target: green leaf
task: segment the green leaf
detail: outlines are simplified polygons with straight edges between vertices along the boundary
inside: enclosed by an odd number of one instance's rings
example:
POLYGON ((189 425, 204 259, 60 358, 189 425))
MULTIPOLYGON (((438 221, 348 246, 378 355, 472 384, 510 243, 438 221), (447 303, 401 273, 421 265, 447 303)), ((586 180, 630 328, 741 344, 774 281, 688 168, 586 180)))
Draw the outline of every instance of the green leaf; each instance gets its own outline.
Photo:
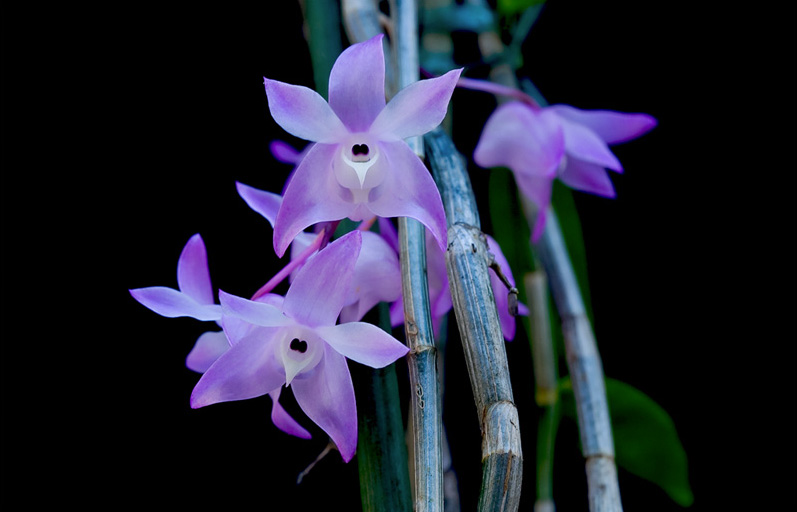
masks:
MULTIPOLYGON (((667 493, 672 500, 683 507, 691 506, 694 499, 688 480, 688 466, 686 453, 680 441, 673 421, 666 411, 648 396, 631 386, 616 380, 607 378, 605 382, 615 445, 615 455, 617 464, 633 474, 654 483, 667 493)), ((560 389, 563 414, 576 420, 576 412, 573 394, 569 379, 563 379, 560 389)))
MULTIPOLYGON (((362 508, 364 512, 383 510, 411 511, 412 503, 408 464, 408 456, 401 410, 401 402, 395 365, 391 364, 384 368, 373 369, 363 365, 352 365, 350 369, 355 386, 358 417, 358 433, 357 460, 362 508)), ((378 324, 385 332, 391 332, 389 305, 383 302, 378 305, 378 324)))
POLYGON ((497 0, 497 11, 503 15, 509 15, 521 12, 530 7, 537 5, 543 4, 546 0, 497 0))

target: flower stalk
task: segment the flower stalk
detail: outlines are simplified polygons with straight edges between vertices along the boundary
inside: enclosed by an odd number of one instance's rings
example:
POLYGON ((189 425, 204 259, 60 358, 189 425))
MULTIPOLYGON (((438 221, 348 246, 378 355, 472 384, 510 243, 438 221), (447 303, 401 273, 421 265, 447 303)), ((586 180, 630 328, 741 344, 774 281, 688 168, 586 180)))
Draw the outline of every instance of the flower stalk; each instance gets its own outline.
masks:
POLYGON ((463 345, 482 434, 482 486, 478 510, 518 510, 522 480, 522 456, 518 416, 513 398, 504 341, 489 275, 489 266, 492 259, 480 223, 473 192, 462 157, 457 152, 450 138, 442 130, 438 129, 425 135, 432 171, 440 189, 447 217, 449 246, 445 256, 455 313, 463 345))
POLYGON ((300 266, 313 254, 320 249, 328 237, 325 229, 322 229, 316 236, 312 243, 306 248, 302 252, 299 256, 293 259, 282 269, 276 274, 265 284, 253 294, 251 300, 254 300, 270 292, 280 283, 285 279, 296 269, 300 266))
MULTIPOLYGON (((561 320, 568 366, 576 404, 582 450, 586 463, 589 507, 592 512, 622 511, 614 454, 614 447, 601 360, 571 262, 554 212, 550 212, 541 239, 535 244, 535 249, 547 272, 553 295, 561 320)), ((536 213, 534 205, 523 197, 524 209, 531 222, 536 213)))

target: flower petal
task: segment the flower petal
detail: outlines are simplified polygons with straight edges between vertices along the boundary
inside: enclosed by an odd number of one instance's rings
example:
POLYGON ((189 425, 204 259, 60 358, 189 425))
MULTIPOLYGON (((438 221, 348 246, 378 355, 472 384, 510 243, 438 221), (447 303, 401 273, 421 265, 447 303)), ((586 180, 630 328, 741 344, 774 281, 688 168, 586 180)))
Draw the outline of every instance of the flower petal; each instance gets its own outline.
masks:
POLYGON ((554 176, 564 153, 565 141, 558 117, 551 111, 534 109, 528 105, 517 102, 510 102, 498 107, 487 120, 474 152, 474 161, 479 165, 486 168, 503 166, 509 168, 516 174, 523 174, 533 176, 554 176))
POLYGON ((538 209, 534 226, 532 228, 532 233, 531 240, 534 242, 538 241, 544 229, 546 220, 547 211, 550 206, 553 182, 553 178, 532 176, 521 174, 515 174, 516 182, 521 192, 535 204, 538 209))
POLYGON ((347 134, 346 128, 327 103, 318 93, 306 87, 293 85, 269 79, 264 79, 269 108, 273 118, 279 125, 289 133, 305 140, 326 143, 334 143, 347 134))
POLYGON ((450 311, 453 305, 451 296, 447 271, 445 260, 445 252, 440 249, 440 247, 432 243, 431 234, 427 232, 426 240, 428 293, 429 293, 431 308, 431 313, 433 320, 441 317, 450 311))
POLYGON ((276 359, 273 345, 268 337, 252 335, 245 338, 232 346, 214 362, 202 376, 192 392, 190 404, 193 409, 221 402, 248 399, 263 395, 285 384, 285 376, 283 368, 276 359))
POLYGON ((266 327, 272 327, 283 326, 292 324, 291 320, 284 315, 281 310, 271 304, 246 299, 232 295, 220 290, 219 294, 222 310, 225 316, 230 316, 242 319, 254 325, 266 327))
POLYGON ((350 132, 365 132, 385 105, 385 72, 384 55, 382 42, 383 36, 379 34, 364 42, 351 45, 340 54, 332 68, 329 79, 329 105, 350 132))
POLYGON ((297 273, 285 297, 283 311, 299 323, 311 327, 334 325, 341 310, 345 303, 354 268, 361 246, 361 233, 355 230, 334 241, 311 257, 297 273))
POLYGON ((214 299, 208 267, 206 249, 200 234, 195 234, 189 239, 180 255, 177 268, 177 277, 179 289, 184 293, 201 304, 214 304, 214 299))
POLYGON ((560 173, 559 178, 562 182, 574 189, 595 194, 603 197, 614 198, 616 195, 612 182, 607 172, 603 166, 582 161, 572 157, 569 157, 564 168, 560 173))
POLYGON ((199 373, 203 373, 224 353, 231 347, 227 337, 223 331, 209 331, 202 334, 197 340, 193 348, 186 358, 186 366, 191 370, 199 373))
POLYGON ((393 302, 401 295, 401 274, 397 253, 386 240, 376 233, 366 231, 361 233, 362 237, 362 246, 353 271, 352 280, 346 305, 341 312, 341 322, 360 321, 367 312, 380 302, 393 302))
POLYGON ((357 439, 357 415, 354 391, 350 373, 345 358, 330 347, 325 345, 325 354, 320 363, 311 371, 296 377, 291 385, 297 402, 307 416, 329 435, 338 448, 344 461, 349 462, 355 454, 357 439))
POLYGON ((236 181, 236 188, 239 194, 249 207, 264 217, 273 227, 277 214, 282 203, 283 198, 278 194, 257 189, 236 181))
POLYGON ((302 156, 301 152, 286 142, 279 140, 273 140, 269 145, 269 149, 276 160, 282 163, 290 164, 294 165, 298 164, 302 156))
POLYGON ((383 217, 378 217, 377 220, 380 235, 397 254, 399 251, 399 245, 397 229, 389 218, 383 217))
MULTIPOLYGON (((499 319, 504 337, 508 341, 512 341, 516 333, 516 318, 510 314, 509 309, 508 290, 506 286, 498 277, 494 271, 490 271, 490 277, 491 285, 495 299, 499 319)), ((485 235, 488 242, 488 248, 493 255, 502 272, 507 278, 511 285, 515 287, 515 281, 507 260, 496 241, 488 235, 485 235)))
POLYGON ((590 163, 599 165, 603 167, 609 168, 617 172, 622 172, 622 166, 619 161, 611 151, 606 143, 594 132, 585 126, 560 117, 560 123, 564 134, 565 146, 565 150, 568 156, 590 163))
POLYGON ((391 171, 386 177, 385 181, 371 192, 371 200, 367 207, 376 215, 386 217, 408 217, 416 219, 423 224, 431 231, 443 252, 447 245, 447 228, 445 214, 438 189, 428 170, 416 154, 402 141, 380 143, 382 153, 391 171))
POLYGON ((331 161, 338 148, 338 145, 315 144, 310 150, 294 172, 293 176, 284 193, 283 200, 274 224, 274 250, 281 258, 294 238, 306 228, 317 223, 344 219, 354 208, 353 204, 344 200, 341 193, 349 193, 338 184, 331 169, 331 161))
POLYGON ((357 362, 375 368, 381 368, 390 364, 407 354, 408 348, 392 336, 377 326, 362 322, 351 322, 332 326, 316 328, 316 333, 320 336, 336 351, 344 356, 357 362))
POLYGON ((624 142, 638 137, 653 129, 657 124, 656 119, 645 113, 628 113, 606 110, 583 110, 567 105, 554 105, 549 107, 561 117, 573 122, 586 126, 595 133, 608 144, 615 144, 624 142))
POLYGON ((183 292, 165 287, 149 287, 129 290, 132 296, 141 304, 155 312, 165 317, 173 318, 187 316, 203 321, 215 321, 221 319, 222 313, 220 305, 211 304, 201 304, 183 292))
POLYGON ((390 100, 371 126, 368 132, 381 140, 392 141, 402 140, 412 136, 422 135, 437 127, 445 117, 451 97, 462 70, 458 68, 438 77, 415 82, 404 88, 390 100))
POLYGON ((312 439, 311 434, 294 420, 281 405, 278 401, 281 391, 281 387, 268 393, 272 400, 272 406, 271 419, 275 426, 284 432, 303 439, 312 439))

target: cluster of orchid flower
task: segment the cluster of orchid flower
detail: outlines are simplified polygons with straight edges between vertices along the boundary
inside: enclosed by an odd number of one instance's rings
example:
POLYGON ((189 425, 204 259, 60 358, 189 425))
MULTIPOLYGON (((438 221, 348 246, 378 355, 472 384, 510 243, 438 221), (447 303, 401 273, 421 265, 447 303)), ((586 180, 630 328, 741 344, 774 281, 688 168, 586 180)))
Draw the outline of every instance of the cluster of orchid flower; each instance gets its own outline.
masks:
MULTIPOLYGON (((311 89, 265 79, 265 88, 272 117, 287 132, 313 143, 300 152, 278 141, 271 145, 277 159, 296 165, 280 195, 238 183, 237 190, 246 203, 272 224, 274 249, 281 258, 290 246, 290 263, 248 299, 218 290, 219 304, 215 303, 204 243, 198 233, 189 240, 178 260, 177 275, 178 288, 152 287, 129 290, 135 300, 164 317, 185 316, 217 323, 223 330, 201 334, 186 361, 187 367, 202 374, 191 395, 192 408, 268 394, 272 400, 271 419, 280 430, 304 439, 311 436, 278 402, 283 386, 290 386, 299 406, 334 442, 346 462, 354 456, 357 443, 357 417, 354 392, 347 359, 376 368, 387 366, 408 353, 407 346, 379 327, 362 321, 368 311, 381 302, 391 303, 391 324, 403 324, 402 295, 397 233, 390 219, 403 216, 419 220, 427 229, 427 266, 431 312, 435 328, 452 307, 445 265, 447 226, 440 194, 425 165, 404 140, 430 131, 442 122, 455 87, 466 84, 458 70, 411 84, 386 103, 384 58, 381 35, 347 48, 338 58, 329 77, 329 103, 311 89), (345 218, 361 222, 357 228, 333 240, 336 224, 345 218), (286 277, 291 283, 284 297, 271 292, 286 277)), ((603 111, 583 111, 567 106, 539 107, 531 101, 515 101, 501 105, 487 121, 473 158, 482 167, 506 166, 514 172, 520 190, 540 208, 532 238, 540 236, 556 177, 572 188, 611 197, 614 191, 605 169, 621 172, 622 168, 607 146, 641 135, 656 124, 650 116, 603 111)), ((508 313, 506 286, 493 274, 493 285, 504 337, 511 341, 515 335, 515 318, 508 313)), ((512 285, 514 279, 497 243, 488 236, 489 248, 512 285)))

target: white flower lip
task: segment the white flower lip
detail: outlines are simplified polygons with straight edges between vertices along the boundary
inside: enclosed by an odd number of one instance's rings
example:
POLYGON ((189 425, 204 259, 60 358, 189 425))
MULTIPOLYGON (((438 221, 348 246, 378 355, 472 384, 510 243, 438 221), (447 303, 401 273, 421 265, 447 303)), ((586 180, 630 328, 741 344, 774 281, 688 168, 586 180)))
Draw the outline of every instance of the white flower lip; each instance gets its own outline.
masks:
MULTIPOLYGON (((380 156, 378 152, 371 152, 364 154, 358 154, 356 155, 345 146, 344 146, 341 152, 341 156, 346 164, 353 169, 357 176, 361 189, 364 185, 365 181, 369 169, 378 161, 380 156), (352 159, 347 155, 351 152, 357 160, 352 159), (367 157, 367 160, 361 160, 367 157)), ((354 145, 352 150, 356 147, 362 145, 354 145)))
POLYGON ((303 329, 298 330, 294 328, 284 332, 280 345, 281 357, 286 375, 286 385, 290 385, 293 378, 300 374, 310 370, 316 366, 321 359, 323 354, 323 341, 313 334, 303 329))

